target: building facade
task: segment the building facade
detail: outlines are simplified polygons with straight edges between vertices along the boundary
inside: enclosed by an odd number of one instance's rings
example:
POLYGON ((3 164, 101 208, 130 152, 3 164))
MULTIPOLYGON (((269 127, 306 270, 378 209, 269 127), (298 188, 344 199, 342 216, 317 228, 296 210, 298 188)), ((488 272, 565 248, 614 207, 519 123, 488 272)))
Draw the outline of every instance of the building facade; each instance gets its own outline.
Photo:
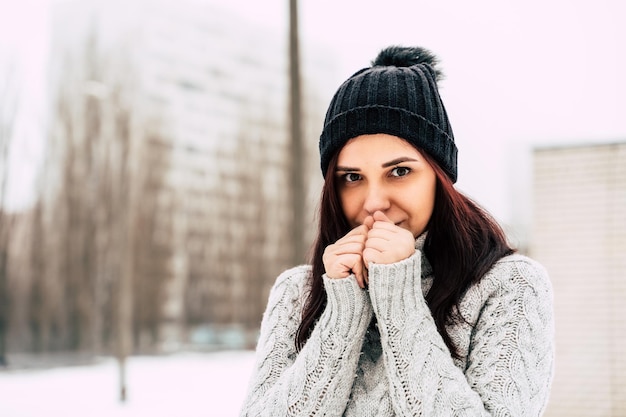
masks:
POLYGON ((141 351, 178 348, 186 345, 240 347, 253 345, 270 288, 278 274, 293 262, 290 226, 295 221, 306 223, 309 243, 315 232, 314 211, 321 184, 317 146, 326 107, 334 89, 332 57, 316 46, 302 44, 303 124, 306 153, 305 161, 289 161, 288 56, 287 32, 253 24, 213 3, 165 0, 124 2, 123 1, 62 2, 54 6, 51 26, 50 121, 47 157, 40 185, 42 196, 35 211, 24 218, 33 224, 15 230, 31 231, 14 262, 11 296, 14 301, 9 343, 12 350, 81 350, 108 351, 119 324, 117 306, 123 293, 124 268, 132 268, 132 315, 135 346, 141 351), (291 213, 289 171, 294 166, 305 171, 307 200, 305 213, 291 213))
POLYGON ((626 142, 599 145, 541 148, 534 150, 533 219, 530 254, 546 266, 553 282, 556 323, 556 373, 546 417, 566 416, 597 417, 626 415, 626 302, 626 182, 626 142))
POLYGON ((308 183, 306 212, 294 215, 290 210, 289 170, 293 161, 289 161, 288 62, 287 33, 250 24, 236 15, 209 3, 183 8, 171 1, 148 3, 139 14, 143 23, 132 55, 141 73, 143 96, 147 106, 167 117, 171 147, 170 174, 161 201, 163 236, 170 236, 172 247, 172 277, 168 282, 164 306, 165 320, 174 323, 171 329, 182 329, 175 323, 184 322, 193 334, 165 336, 174 340, 211 338, 207 323, 217 327, 234 325, 255 332, 271 285, 276 275, 291 263, 290 223, 294 221, 305 223, 310 234, 304 237, 310 243, 315 229, 313 215, 321 178, 317 165, 317 140, 327 101, 334 87, 328 84, 333 65, 328 56, 319 49, 303 46, 303 121, 307 160, 300 168, 305 170, 308 183))

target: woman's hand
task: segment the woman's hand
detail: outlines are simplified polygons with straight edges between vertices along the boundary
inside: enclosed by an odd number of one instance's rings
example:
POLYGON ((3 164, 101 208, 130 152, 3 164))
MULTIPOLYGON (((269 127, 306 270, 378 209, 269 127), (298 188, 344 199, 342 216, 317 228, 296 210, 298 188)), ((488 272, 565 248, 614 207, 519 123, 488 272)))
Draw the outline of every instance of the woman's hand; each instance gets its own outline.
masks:
POLYGON ((323 256, 323 261, 327 276, 334 279, 347 278, 352 272, 356 277, 358 284, 361 288, 365 288, 367 280, 367 271, 363 259, 363 252, 369 229, 367 225, 364 224, 353 229, 342 238, 335 243, 328 246, 325 250, 323 256))
POLYGON ((380 211, 376 211, 372 217, 368 217, 364 223, 369 229, 363 252, 363 261, 366 266, 371 262, 378 264, 391 264, 405 259, 411 256, 415 251, 415 238, 409 230, 400 227, 394 224, 385 214, 380 211))
POLYGON ((355 228, 334 244, 329 245, 325 250, 323 260, 327 277, 335 279, 345 278, 353 273, 360 287, 365 288, 368 282, 367 271, 367 266, 370 262, 380 264, 390 264, 409 258, 415 251, 415 240, 410 231, 394 224, 384 213, 378 211, 372 216, 367 217, 362 225, 355 228))

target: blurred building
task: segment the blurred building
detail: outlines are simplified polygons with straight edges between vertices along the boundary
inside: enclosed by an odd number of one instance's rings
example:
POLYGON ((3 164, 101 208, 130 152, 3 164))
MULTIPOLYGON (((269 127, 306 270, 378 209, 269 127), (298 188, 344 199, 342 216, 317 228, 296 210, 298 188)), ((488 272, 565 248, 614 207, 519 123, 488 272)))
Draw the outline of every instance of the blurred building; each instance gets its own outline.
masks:
POLYGON ((139 349, 176 348, 191 343, 232 347, 252 345, 271 286, 278 273, 291 264, 293 257, 289 229, 294 220, 306 223, 309 242, 315 231, 313 214, 321 183, 317 153, 317 140, 327 104, 335 87, 332 57, 316 45, 302 44, 303 120, 307 159, 298 165, 308 179, 306 211, 292 216, 289 203, 289 98, 287 22, 277 28, 255 24, 211 2, 163 0, 159 1, 91 1, 56 2, 51 20, 50 121, 51 137, 42 185, 44 195, 30 225, 15 230, 32 230, 28 252, 14 258, 15 305, 22 313, 13 315, 11 350, 85 349, 106 350, 115 334, 115 312, 125 252, 133 251, 133 332, 139 349))
POLYGON ((546 416, 585 416, 626 416, 626 289, 626 142, 599 145, 541 148, 534 151, 534 195, 531 255, 544 264, 550 274, 554 286, 557 352, 556 357, 556 374, 551 398, 546 416))
MULTIPOLYGON (((137 10, 137 19, 141 24, 130 53, 139 71, 145 105, 162 117, 171 149, 170 174, 159 201, 161 239, 172 248, 171 278, 166 287, 164 315, 174 333, 161 336, 174 341, 192 338, 208 341, 211 337, 207 326, 238 326, 256 331, 274 277, 293 260, 289 225, 292 221, 289 186, 288 53, 286 23, 281 31, 261 27, 215 5, 160 1, 143 3, 137 10), (200 333, 178 335, 182 322, 192 329, 205 329, 200 333)), ((303 166, 309 180, 307 211, 294 221, 306 222, 310 235, 304 238, 310 241, 315 229, 313 215, 320 179, 317 161, 317 138, 328 99, 332 93, 332 58, 319 48, 305 44, 303 58, 304 109, 303 122, 308 159, 303 166)))

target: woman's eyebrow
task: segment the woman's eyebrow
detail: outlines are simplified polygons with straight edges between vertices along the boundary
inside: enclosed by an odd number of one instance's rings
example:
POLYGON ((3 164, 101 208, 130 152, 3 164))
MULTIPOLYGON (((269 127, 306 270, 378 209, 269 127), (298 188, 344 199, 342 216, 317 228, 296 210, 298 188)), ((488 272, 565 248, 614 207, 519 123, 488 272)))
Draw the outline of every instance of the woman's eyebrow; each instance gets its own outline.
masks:
POLYGON ((336 172, 353 172, 360 171, 360 168, 356 168, 348 167, 337 166, 336 168, 336 172))
POLYGON ((388 162, 382 164, 381 167, 385 168, 409 161, 417 162, 419 160, 409 157, 400 157, 395 159, 388 162))

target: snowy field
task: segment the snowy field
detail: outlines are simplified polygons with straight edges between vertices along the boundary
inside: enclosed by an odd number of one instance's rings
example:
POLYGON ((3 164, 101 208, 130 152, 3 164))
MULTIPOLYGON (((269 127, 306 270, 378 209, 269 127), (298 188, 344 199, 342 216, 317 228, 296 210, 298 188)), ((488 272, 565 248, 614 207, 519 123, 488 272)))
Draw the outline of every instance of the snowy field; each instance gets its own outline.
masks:
POLYGON ((245 394, 254 359, 253 351, 231 351, 214 353, 188 353, 156 357, 130 357, 128 364, 128 401, 122 405, 118 400, 118 366, 114 359, 104 359, 94 365, 55 368, 42 370, 0 370, 0 417, 115 417, 119 416, 148 417, 222 417, 237 416, 245 394))

